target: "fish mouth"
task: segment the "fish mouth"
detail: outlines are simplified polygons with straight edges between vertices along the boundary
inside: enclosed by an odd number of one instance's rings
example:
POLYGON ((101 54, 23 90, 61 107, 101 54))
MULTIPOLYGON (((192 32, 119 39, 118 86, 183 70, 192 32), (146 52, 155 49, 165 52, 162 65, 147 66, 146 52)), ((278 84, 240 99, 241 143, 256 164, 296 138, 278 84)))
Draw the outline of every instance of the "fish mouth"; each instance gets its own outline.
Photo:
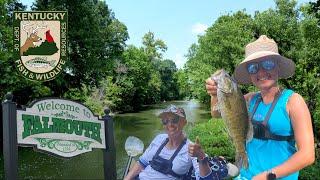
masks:
POLYGON ((228 76, 228 82, 222 83, 220 83, 226 85, 224 86, 220 85, 220 87, 218 82, 218 86, 217 89, 226 94, 233 94, 231 93, 235 90, 233 89, 236 89, 236 84, 237 84, 234 78, 230 76, 228 76))
POLYGON ((233 76, 231 76, 223 69, 221 69, 217 71, 211 76, 211 79, 217 83, 217 90, 225 94, 231 94, 236 88, 236 81, 233 76))

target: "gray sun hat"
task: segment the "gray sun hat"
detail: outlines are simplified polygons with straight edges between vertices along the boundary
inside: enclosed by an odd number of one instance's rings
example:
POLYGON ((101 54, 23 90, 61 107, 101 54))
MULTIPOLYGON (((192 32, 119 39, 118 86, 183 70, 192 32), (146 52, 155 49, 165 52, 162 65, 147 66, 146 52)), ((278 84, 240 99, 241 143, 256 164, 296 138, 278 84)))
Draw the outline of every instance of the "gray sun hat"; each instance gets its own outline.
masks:
POLYGON ((175 107, 177 106, 170 104, 172 105, 170 105, 160 113, 158 117, 162 118, 167 114, 172 114, 181 118, 186 119, 186 115, 184 110, 183 108, 175 107))
POLYGON ((261 35, 257 40, 248 44, 245 49, 245 58, 235 69, 234 76, 238 83, 243 84, 250 84, 251 82, 250 76, 248 72, 247 71, 247 66, 248 62, 252 62, 262 60, 266 58, 270 58, 275 60, 278 65, 280 70, 279 73, 279 78, 287 78, 293 75, 295 70, 295 64, 292 60, 280 55, 278 52, 278 47, 276 43, 273 39, 269 39, 266 35, 261 35))

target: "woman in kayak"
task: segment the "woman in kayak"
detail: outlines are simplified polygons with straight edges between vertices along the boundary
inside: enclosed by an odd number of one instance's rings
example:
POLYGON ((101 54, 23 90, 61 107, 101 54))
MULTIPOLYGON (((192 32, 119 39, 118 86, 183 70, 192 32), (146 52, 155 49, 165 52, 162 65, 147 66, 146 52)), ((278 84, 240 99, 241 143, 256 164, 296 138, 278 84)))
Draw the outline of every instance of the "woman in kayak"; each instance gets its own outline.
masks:
POLYGON ((193 143, 187 138, 183 132, 183 129, 187 122, 184 110, 173 105, 171 105, 163 111, 159 116, 166 132, 166 134, 161 134, 156 136, 135 165, 133 167, 125 178, 125 180, 134 179, 146 180, 155 179, 187 179, 188 173, 192 165, 196 171, 197 179, 208 179, 212 180, 214 175, 209 165, 207 156, 203 151, 197 139, 195 143, 193 143))

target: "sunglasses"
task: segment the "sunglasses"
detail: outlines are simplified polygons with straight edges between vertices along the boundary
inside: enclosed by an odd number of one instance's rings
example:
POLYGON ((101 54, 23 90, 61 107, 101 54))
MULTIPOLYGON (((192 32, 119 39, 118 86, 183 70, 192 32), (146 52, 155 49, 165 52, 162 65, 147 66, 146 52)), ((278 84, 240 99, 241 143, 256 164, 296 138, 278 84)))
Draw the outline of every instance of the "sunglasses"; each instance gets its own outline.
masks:
POLYGON ((269 71, 273 70, 275 68, 275 64, 276 65, 274 60, 262 60, 264 61, 256 62, 248 63, 247 68, 248 73, 251 74, 255 74, 259 71, 260 65, 264 70, 269 71))
POLYGON ((162 123, 163 125, 167 125, 168 123, 175 124, 179 124, 177 123, 181 120, 180 119, 179 117, 175 117, 174 119, 162 119, 162 123))

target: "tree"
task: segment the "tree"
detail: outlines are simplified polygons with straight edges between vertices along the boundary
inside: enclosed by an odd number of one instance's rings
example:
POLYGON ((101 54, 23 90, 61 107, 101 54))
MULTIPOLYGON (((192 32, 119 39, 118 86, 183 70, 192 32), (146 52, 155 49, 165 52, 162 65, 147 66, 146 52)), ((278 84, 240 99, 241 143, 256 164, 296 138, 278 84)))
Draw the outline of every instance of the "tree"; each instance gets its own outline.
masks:
POLYGON ((314 15, 317 20, 318 18, 318 24, 320 24, 320 1, 318 0, 315 2, 309 2, 310 7, 307 12, 308 14, 312 14, 314 15))
POLYGON ((123 53, 120 59, 118 59, 115 65, 115 69, 114 76, 109 76, 103 80, 100 87, 96 89, 89 99, 90 104, 101 107, 100 112, 103 108, 100 106, 106 106, 110 107, 113 111, 124 112, 128 112, 137 111, 142 109, 142 105, 147 104, 151 104, 157 102, 160 98, 160 92, 161 80, 159 74, 154 68, 151 62, 148 57, 143 50, 143 49, 130 45, 123 53), (96 104, 91 99, 99 100, 103 104, 96 104), (101 94, 99 98, 97 94, 101 94))
POLYGON ((0 77, 1 75, 0 84, 0 96, 2 97, 8 92, 12 92, 14 96, 14 101, 18 103, 18 105, 25 104, 31 101, 32 98, 39 97, 39 93, 43 96, 47 96, 51 93, 49 88, 45 86, 38 82, 29 81, 20 75, 16 69, 13 57, 13 27, 13 11, 22 11, 26 9, 26 6, 16 0, 6 0, 4 1, 0 1, 0 63, 0 77))
POLYGON ((134 87, 134 92, 131 92, 132 97, 131 101, 127 102, 132 106, 134 110, 140 110, 142 106, 143 105, 148 103, 147 100, 148 94, 149 84, 152 79, 152 75, 153 69, 152 63, 149 60, 147 54, 141 49, 139 49, 133 46, 129 46, 127 50, 124 52, 123 56, 124 64, 128 67, 128 71, 125 76, 130 78, 133 83, 134 87))
POLYGON ((185 98, 190 99, 192 97, 190 89, 190 82, 188 78, 188 75, 184 69, 180 69, 174 74, 174 78, 177 83, 178 87, 179 94, 178 99, 182 99, 185 98))
POLYGON ((320 31, 319 24, 320 20, 319 11, 314 11, 319 9, 319 1, 315 3, 310 2, 310 4, 303 7, 302 8, 303 15, 304 19, 300 22, 300 28, 302 39, 301 51, 299 53, 299 62, 296 69, 296 81, 292 82, 294 86, 304 97, 307 101, 312 117, 314 130, 316 139, 319 143, 320 137, 320 71, 319 67, 320 59, 320 52, 319 48, 320 44, 320 31))
POLYGON ((152 61, 156 59, 161 59, 162 57, 162 53, 160 52, 164 52, 167 50, 167 46, 166 45, 161 39, 155 39, 154 35, 155 34, 149 31, 149 32, 144 35, 143 38, 142 45, 143 43, 143 48, 145 52, 151 61, 152 61))
POLYGON ((163 60, 158 62, 157 69, 159 71, 162 83, 161 90, 161 101, 166 100, 166 101, 178 99, 179 98, 178 85, 176 80, 174 77, 175 72, 177 72, 177 69, 175 63, 171 60, 166 59, 168 60, 163 60))
POLYGON ((320 120, 320 110, 319 106, 320 90, 319 86, 320 84, 319 77, 320 72, 318 66, 320 59, 319 52, 320 30, 317 24, 316 14, 312 13, 310 15, 310 6, 303 6, 301 13, 296 6, 296 2, 291 0, 276 0, 277 7, 273 10, 271 9, 255 15, 255 34, 266 34, 277 42, 279 47, 279 53, 293 60, 296 65, 295 75, 288 79, 280 81, 284 87, 293 89, 304 97, 307 103, 313 119, 315 131, 315 135, 319 138, 320 120))
POLYGON ((204 80, 208 78, 213 73, 218 69, 224 68, 226 70, 230 73, 232 73, 236 64, 240 62, 244 57, 244 45, 252 39, 253 25, 252 18, 244 12, 240 11, 232 15, 226 15, 219 17, 215 23, 210 27, 208 29, 206 34, 198 38, 198 43, 191 46, 187 55, 188 60, 186 64, 186 71, 190 84, 190 88, 192 92, 192 96, 200 100, 201 102, 208 103, 210 99, 206 92, 204 85, 204 80))
POLYGON ((164 41, 160 39, 155 39, 154 34, 155 33, 149 32, 144 35, 142 42, 143 44, 144 45, 140 48, 144 51, 148 58, 151 63, 152 63, 153 67, 150 71, 151 71, 151 79, 148 83, 147 94, 145 103, 148 104, 153 104, 160 101, 161 99, 161 87, 163 84, 161 80, 161 76, 159 71, 157 67, 162 59, 162 53, 166 51, 167 47, 164 41))

